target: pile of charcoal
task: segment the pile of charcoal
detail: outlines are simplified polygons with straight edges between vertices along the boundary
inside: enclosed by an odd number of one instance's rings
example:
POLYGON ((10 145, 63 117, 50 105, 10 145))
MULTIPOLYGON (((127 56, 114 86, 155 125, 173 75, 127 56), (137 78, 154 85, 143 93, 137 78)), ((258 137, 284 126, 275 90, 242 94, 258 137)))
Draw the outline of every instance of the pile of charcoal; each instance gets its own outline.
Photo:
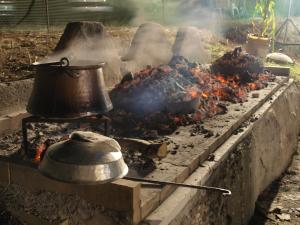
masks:
MULTIPOLYGON (((195 91, 199 91, 192 77, 187 77, 178 70, 174 69, 171 65, 163 65, 156 68, 149 67, 137 74, 135 76, 133 80, 129 82, 124 82, 116 87, 111 93, 111 97, 115 107, 120 108, 142 115, 163 111, 169 111, 175 113, 181 113, 176 104, 187 103, 186 105, 193 104, 196 98, 196 96, 189 95, 189 90, 195 89, 195 91)), ((172 60, 177 60, 180 58, 177 57, 172 60)))
POLYGON ((242 47, 238 47, 233 50, 233 51, 225 53, 222 57, 218 59, 212 64, 211 69, 212 73, 216 74, 220 74, 227 78, 228 77, 236 75, 240 83, 249 83, 254 81, 258 79, 258 75, 263 72, 263 68, 261 64, 257 58, 249 54, 245 53, 242 52, 242 47))
POLYGON ((149 66, 143 70, 133 75, 127 76, 111 91, 111 98, 115 109, 110 115, 116 127, 120 126, 124 129, 135 130, 139 132, 141 128, 156 130, 160 132, 170 132, 175 130, 179 126, 193 124, 193 123, 218 114, 226 113, 227 109, 223 101, 227 101, 235 103, 240 103, 245 102, 249 91, 261 89, 267 86, 269 81, 273 81, 276 78, 270 74, 263 74, 261 65, 256 58, 248 54, 242 53, 242 49, 239 47, 227 53, 213 63, 210 70, 202 68, 199 64, 190 62, 182 56, 174 56, 168 65, 163 65, 156 67, 149 66))

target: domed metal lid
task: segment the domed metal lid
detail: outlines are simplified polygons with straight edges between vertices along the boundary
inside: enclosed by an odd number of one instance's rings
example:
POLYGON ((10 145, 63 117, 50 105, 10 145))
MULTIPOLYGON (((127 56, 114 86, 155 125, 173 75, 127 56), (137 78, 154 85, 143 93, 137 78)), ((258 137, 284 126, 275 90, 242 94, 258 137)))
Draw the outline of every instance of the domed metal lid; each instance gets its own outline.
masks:
POLYGON ((39 168, 42 173, 50 178, 66 182, 86 184, 101 183, 111 182, 112 181, 124 177, 128 172, 128 168, 123 159, 120 146, 117 141, 108 137, 98 134, 90 132, 78 132, 71 133, 70 140, 59 142, 49 147, 44 156, 40 164, 39 168))

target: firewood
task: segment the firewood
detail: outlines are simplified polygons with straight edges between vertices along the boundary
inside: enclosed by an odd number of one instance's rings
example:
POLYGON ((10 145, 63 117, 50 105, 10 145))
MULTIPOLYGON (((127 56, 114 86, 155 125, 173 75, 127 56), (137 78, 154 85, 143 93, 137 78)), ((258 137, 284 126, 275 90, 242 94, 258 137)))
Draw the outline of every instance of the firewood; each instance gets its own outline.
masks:
POLYGON ((141 153, 147 155, 145 156, 162 158, 166 157, 168 150, 167 144, 163 142, 164 143, 156 143, 140 139, 128 138, 116 138, 116 139, 119 143, 121 145, 122 151, 128 151, 132 150, 141 152, 141 153))

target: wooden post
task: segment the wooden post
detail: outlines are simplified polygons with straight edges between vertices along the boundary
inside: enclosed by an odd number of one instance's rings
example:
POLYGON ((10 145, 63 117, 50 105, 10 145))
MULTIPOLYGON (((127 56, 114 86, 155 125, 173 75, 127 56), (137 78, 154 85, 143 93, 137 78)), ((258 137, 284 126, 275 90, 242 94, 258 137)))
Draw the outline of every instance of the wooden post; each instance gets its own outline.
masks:
POLYGON ((46 17, 47 31, 48 33, 49 31, 50 24, 49 13, 49 9, 48 0, 44 0, 45 5, 46 17))

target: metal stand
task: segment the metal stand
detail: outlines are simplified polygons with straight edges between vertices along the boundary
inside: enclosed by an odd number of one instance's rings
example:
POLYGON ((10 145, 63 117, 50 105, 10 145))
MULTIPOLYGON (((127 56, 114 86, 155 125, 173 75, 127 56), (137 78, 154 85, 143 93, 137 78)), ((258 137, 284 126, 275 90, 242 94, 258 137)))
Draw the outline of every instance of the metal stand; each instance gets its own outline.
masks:
POLYGON ((111 120, 109 118, 102 115, 98 115, 100 116, 93 116, 78 118, 46 118, 34 116, 30 116, 23 119, 22 120, 22 126, 23 146, 26 155, 29 155, 28 148, 28 131, 27 133, 29 123, 75 123, 79 125, 82 123, 100 124, 104 124, 104 135, 109 135, 109 125, 111 120))
POLYGON ((289 25, 293 25, 291 26, 294 27, 300 37, 300 31, 298 27, 297 27, 295 23, 292 19, 291 16, 292 0, 290 0, 289 5, 288 17, 287 17, 283 23, 278 29, 275 34, 275 39, 277 39, 284 31, 284 35, 283 42, 276 41, 276 44, 283 45, 283 46, 287 46, 300 45, 300 43, 287 43, 287 39, 288 29, 289 25))
POLYGON ((287 43, 287 37, 289 24, 291 24, 295 29, 299 35, 300 37, 300 32, 299 28, 295 25, 294 21, 290 18, 286 18, 286 20, 284 22, 279 28, 276 32, 275 35, 276 38, 280 36, 282 33, 284 29, 284 37, 283 42, 281 42, 275 41, 279 44, 286 45, 300 45, 300 43, 287 43))

